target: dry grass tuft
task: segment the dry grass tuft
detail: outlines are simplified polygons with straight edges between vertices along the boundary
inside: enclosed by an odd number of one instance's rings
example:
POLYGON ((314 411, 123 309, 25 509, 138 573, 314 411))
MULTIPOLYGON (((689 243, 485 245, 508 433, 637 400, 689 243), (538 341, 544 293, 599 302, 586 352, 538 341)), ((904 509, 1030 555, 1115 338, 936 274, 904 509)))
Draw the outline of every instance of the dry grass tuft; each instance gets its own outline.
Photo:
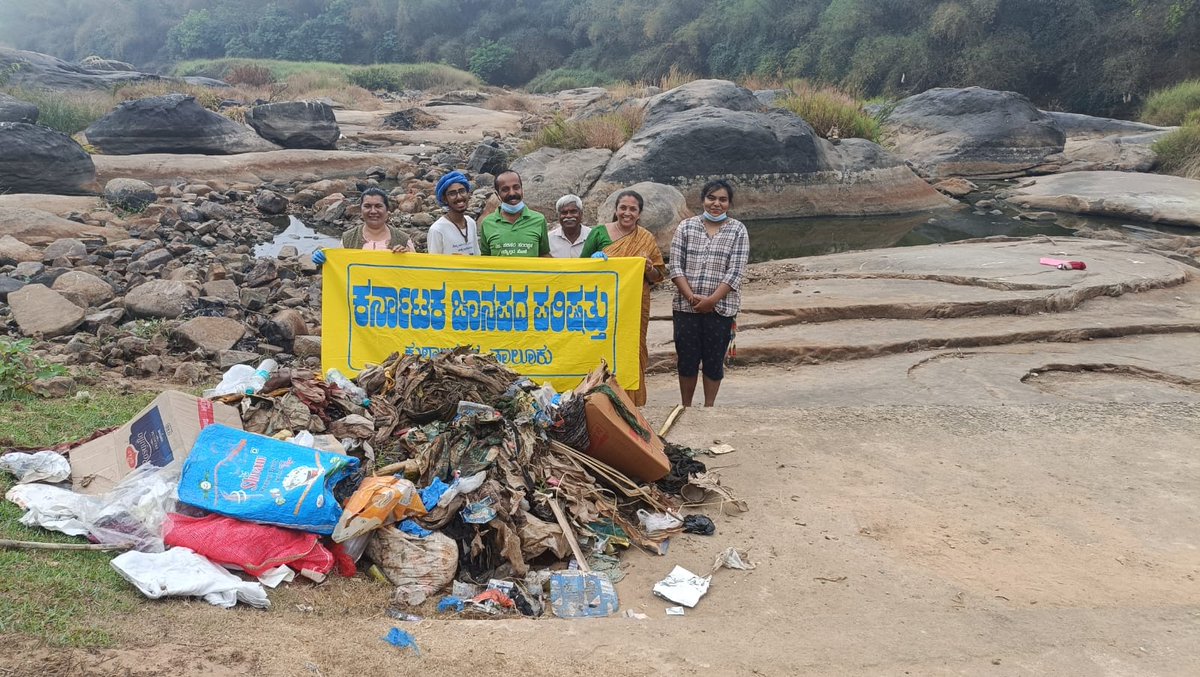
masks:
POLYGON ((525 150, 526 154, 541 147, 552 147, 573 150, 587 148, 605 148, 615 151, 622 147, 642 124, 644 112, 641 108, 626 106, 611 113, 580 119, 569 120, 559 116, 543 128, 526 144, 525 150))
POLYGON ((484 104, 484 108, 500 111, 537 112, 538 106, 536 102, 529 96, 515 92, 505 92, 505 93, 494 95, 487 100, 484 104))

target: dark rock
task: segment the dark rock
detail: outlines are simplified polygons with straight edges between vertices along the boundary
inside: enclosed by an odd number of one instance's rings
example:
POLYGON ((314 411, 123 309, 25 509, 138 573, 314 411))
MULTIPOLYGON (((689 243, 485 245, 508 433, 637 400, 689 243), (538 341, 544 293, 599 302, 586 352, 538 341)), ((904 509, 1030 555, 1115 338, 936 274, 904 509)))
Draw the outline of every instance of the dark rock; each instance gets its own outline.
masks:
POLYGON ((0 193, 86 194, 95 191, 96 170, 90 155, 69 136, 43 126, 17 122, 0 122, 0 193))
POLYGON ((643 127, 655 124, 674 114, 707 106, 726 110, 748 112, 761 111, 764 107, 761 101, 749 90, 727 80, 707 79, 693 81, 652 97, 646 103, 643 127))
POLYGON ((139 375, 151 376, 156 375, 161 371, 163 366, 161 358, 157 355, 147 355, 136 358, 134 364, 136 370, 139 375))
POLYGON ((115 308, 111 308, 86 315, 82 327, 86 331, 96 332, 100 326, 112 326, 117 324, 124 318, 125 310, 122 306, 115 308))
POLYGON ((1055 121, 1020 94, 970 87, 963 89, 935 88, 900 101, 885 120, 885 126, 896 152, 910 162, 918 173, 929 178, 940 178, 954 176, 996 178, 1021 175, 1043 163, 1047 156, 1064 151, 1065 134, 1055 121))
POLYGON ((140 211, 156 201, 156 196, 153 188, 148 182, 130 178, 115 178, 110 180, 105 184, 104 193, 106 201, 110 204, 129 211, 140 211))
POLYGON ((246 113, 246 122, 264 138, 286 148, 317 149, 335 149, 340 133, 332 108, 326 104, 309 101, 292 101, 290 102, 272 103, 253 107, 246 113))
POLYGON ((0 275, 0 301, 7 302, 9 294, 18 290, 27 284, 23 281, 12 277, 0 275))
POLYGON ((236 212, 230 207, 211 201, 205 201, 197 207, 202 219, 207 220, 226 220, 234 218, 236 212))
POLYGON ((38 107, 34 104, 17 99, 0 91, 0 122, 22 122, 36 125, 39 113, 38 107))
POLYGON ((88 141, 107 154, 120 155, 149 153, 206 154, 222 155, 279 149, 279 147, 261 138, 250 129, 199 105, 193 97, 177 93, 124 102, 113 111, 93 124, 85 131, 88 141))
POLYGON ((83 67, 46 54, 30 51, 0 48, 0 69, 6 70, 13 64, 21 64, 7 79, 8 86, 52 90, 96 89, 111 90, 118 85, 144 81, 171 80, 160 76, 138 72, 97 70, 83 67))
POLYGON ((255 205, 258 210, 263 213, 272 215, 286 213, 288 206, 288 200, 283 196, 275 192, 268 190, 261 190, 255 196, 255 205))
POLYGON ((256 260, 254 267, 246 277, 244 284, 247 287, 261 287, 269 284, 279 278, 279 269, 278 264, 275 259, 261 258, 256 260))
POLYGON ((266 305, 269 298, 270 290, 265 288, 259 288, 241 287, 239 290, 240 303, 245 309, 255 311, 262 309, 266 305))
POLYGON ((495 145, 480 142, 473 151, 467 162, 467 170, 473 174, 484 172, 498 174, 508 169, 508 156, 504 150, 495 145))

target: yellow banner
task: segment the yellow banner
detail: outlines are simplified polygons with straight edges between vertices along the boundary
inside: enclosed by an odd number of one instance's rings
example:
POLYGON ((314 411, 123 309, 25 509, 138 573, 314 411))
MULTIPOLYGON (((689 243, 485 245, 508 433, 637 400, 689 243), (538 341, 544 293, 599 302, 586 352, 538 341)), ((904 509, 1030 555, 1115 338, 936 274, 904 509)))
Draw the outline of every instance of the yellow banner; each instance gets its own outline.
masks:
POLYGON ((471 257, 338 249, 326 250, 327 260, 323 267, 322 314, 322 369, 336 368, 349 376, 388 357, 393 352, 427 356, 465 344, 496 355, 501 363, 539 383, 548 381, 559 391, 571 388, 605 359, 623 388, 639 388, 640 318, 644 263, 642 258, 576 259, 471 257))

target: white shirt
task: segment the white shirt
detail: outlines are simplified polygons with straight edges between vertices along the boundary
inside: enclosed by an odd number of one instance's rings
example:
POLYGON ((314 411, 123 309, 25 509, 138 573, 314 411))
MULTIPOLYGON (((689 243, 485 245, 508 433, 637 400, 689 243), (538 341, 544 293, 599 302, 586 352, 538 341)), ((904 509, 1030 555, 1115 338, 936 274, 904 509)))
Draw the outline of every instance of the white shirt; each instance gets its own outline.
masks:
POLYGON ((548 232, 549 243, 552 257, 557 258, 580 258, 583 246, 592 228, 587 226, 580 226, 580 233, 577 240, 572 244, 563 234, 561 226, 558 226, 548 232))
POLYGON ((431 254, 454 254, 480 256, 480 249, 476 222, 470 217, 466 215, 466 235, 452 222, 443 215, 430 226, 427 238, 427 251, 431 254))

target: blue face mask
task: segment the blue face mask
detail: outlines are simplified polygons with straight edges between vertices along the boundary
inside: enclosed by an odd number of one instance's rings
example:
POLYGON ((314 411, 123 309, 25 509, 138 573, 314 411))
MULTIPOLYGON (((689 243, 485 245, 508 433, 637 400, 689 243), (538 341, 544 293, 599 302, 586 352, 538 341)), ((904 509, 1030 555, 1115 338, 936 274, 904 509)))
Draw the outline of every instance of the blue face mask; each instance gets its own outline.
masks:
POLYGON ((515 205, 511 205, 505 202, 500 203, 500 208, 504 213, 512 215, 520 213, 525 207, 525 203, 522 201, 515 205))
POLYGON ((728 213, 724 213, 719 216, 715 216, 704 211, 703 218, 706 220, 715 223, 720 223, 724 221, 728 218, 728 213))

